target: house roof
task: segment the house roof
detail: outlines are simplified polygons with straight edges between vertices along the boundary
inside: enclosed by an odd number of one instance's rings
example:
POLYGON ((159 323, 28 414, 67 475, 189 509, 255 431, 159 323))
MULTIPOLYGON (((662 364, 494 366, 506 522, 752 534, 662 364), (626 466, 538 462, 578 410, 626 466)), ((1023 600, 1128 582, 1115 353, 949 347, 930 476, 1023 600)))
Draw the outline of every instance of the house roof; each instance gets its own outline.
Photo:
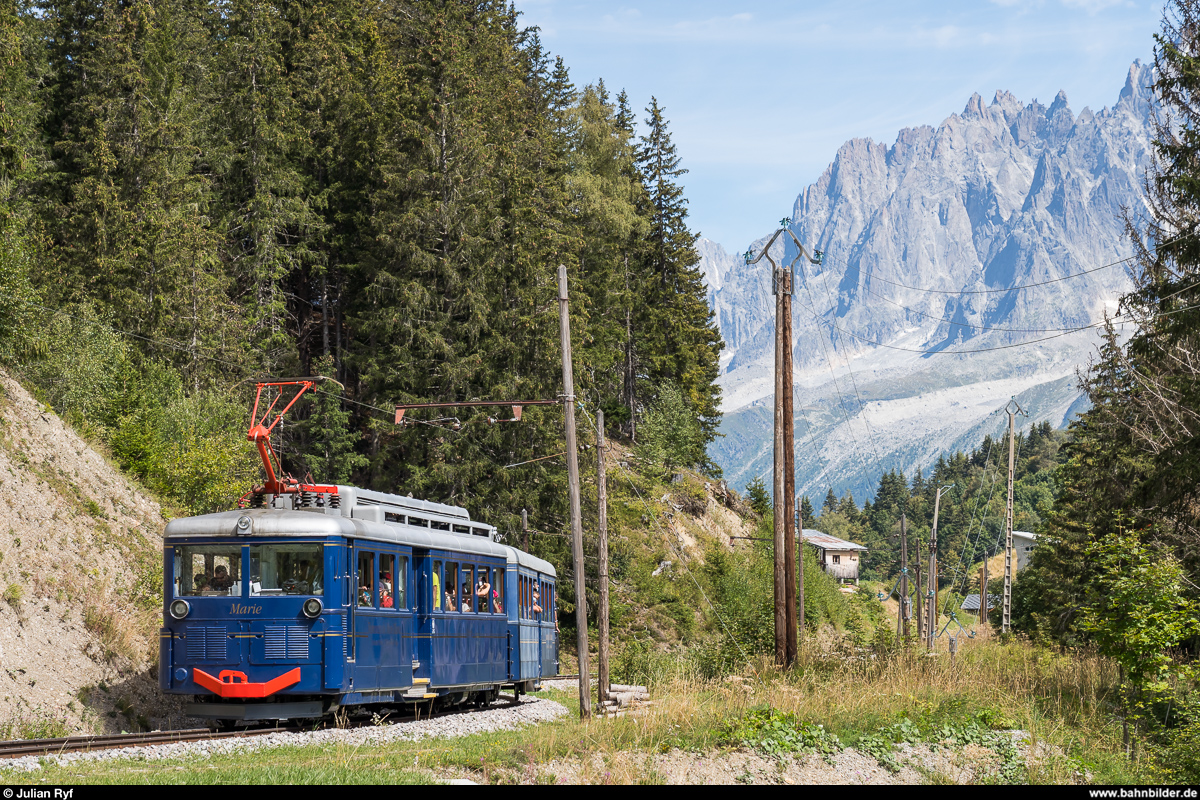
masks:
MULTIPOLYGON (((974 593, 966 596, 961 604, 960 608, 965 611, 972 611, 977 612, 980 607, 980 594, 974 593)), ((988 600, 988 609, 989 611, 997 607, 1002 601, 1001 595, 993 595, 989 593, 988 600)))
POLYGON ((865 546, 844 540, 813 529, 802 529, 803 541, 823 550, 849 550, 868 551, 865 546))

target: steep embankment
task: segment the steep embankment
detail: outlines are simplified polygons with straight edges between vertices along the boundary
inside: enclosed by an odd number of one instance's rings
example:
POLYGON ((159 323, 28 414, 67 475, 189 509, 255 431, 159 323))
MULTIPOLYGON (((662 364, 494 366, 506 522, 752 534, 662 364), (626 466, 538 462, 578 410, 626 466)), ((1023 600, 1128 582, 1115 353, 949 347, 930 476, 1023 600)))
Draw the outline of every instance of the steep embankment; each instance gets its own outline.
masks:
POLYGON ((9 377, 0 373, 0 514, 0 678, 0 738, 82 731, 127 730, 161 724, 159 717, 173 712, 158 696, 155 671, 157 618, 161 600, 161 532, 165 521, 160 506, 144 494, 48 409, 9 377))

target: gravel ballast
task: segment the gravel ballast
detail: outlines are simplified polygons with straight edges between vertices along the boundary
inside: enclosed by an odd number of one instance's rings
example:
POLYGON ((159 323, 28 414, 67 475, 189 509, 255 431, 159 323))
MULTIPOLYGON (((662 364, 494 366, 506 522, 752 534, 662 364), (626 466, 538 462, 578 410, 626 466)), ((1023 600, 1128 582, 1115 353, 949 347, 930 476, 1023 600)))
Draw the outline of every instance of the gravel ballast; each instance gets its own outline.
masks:
POLYGON ((70 765, 84 762, 120 759, 147 761, 244 753, 281 746, 347 745, 354 746, 384 744, 397 741, 415 741, 428 738, 452 738, 519 728, 555 719, 569 712, 564 706, 551 700, 526 696, 516 705, 502 701, 487 709, 446 715, 430 719, 402 721, 371 726, 341 729, 333 728, 307 732, 281 732, 251 737, 222 739, 42 756, 30 756, 0 761, 0 772, 28 772, 38 770, 44 765, 70 765))

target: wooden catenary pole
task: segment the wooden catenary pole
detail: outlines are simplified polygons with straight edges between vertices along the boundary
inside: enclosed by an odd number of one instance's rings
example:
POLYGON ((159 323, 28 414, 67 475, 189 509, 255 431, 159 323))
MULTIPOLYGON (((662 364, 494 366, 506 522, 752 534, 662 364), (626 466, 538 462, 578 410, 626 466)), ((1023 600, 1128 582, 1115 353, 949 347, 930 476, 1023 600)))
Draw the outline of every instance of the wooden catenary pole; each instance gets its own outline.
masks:
POLYGON ((581 518, 580 483, 574 406, 573 372, 566 267, 560 264, 558 272, 560 311, 560 326, 564 391, 563 401, 565 417, 567 457, 568 463, 574 582, 576 612, 579 683, 580 717, 585 720, 591 716, 590 679, 586 606, 585 572, 581 518))
POLYGON ((775 660, 777 665, 784 666, 787 662, 787 607, 785 550, 788 521, 786 506, 786 469, 784 423, 785 397, 788 392, 784 382, 784 351, 783 338, 785 329, 783 295, 781 283, 784 270, 776 268, 774 276, 776 300, 774 428, 773 489, 774 512, 773 561, 775 660))
POLYGON ((782 306, 783 329, 781 339, 783 350, 783 424, 784 470, 783 510, 786 527, 784 533, 785 615, 786 636, 785 641, 785 665, 794 665, 798 655, 798 638, 799 626, 797 602, 797 573, 796 564, 797 536, 799 532, 795 530, 795 494, 793 385, 792 330, 792 313, 791 306, 793 274, 785 269, 781 275, 780 301, 782 306))
POLYGON ((598 702, 602 704, 608 699, 609 679, 609 588, 608 565, 607 524, 606 453, 604 414, 602 410, 597 410, 597 450, 599 562, 598 577, 599 602, 598 619, 598 702))

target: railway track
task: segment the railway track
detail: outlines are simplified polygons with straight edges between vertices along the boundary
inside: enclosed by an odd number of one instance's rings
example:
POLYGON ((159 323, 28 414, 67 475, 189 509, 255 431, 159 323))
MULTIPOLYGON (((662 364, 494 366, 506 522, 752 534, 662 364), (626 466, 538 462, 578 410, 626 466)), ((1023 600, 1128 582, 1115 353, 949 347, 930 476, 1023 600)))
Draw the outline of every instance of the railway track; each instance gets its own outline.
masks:
POLYGON ((222 732, 215 732, 205 728, 143 733, 65 737, 48 739, 0 741, 0 758, 13 758, 31 755, 49 755, 59 753, 101 750, 228 738, 237 738, 268 734, 290 729, 284 728, 272 728, 250 729, 222 732))
MULTIPOLYGON (((242 728, 230 731, 214 731, 204 728, 124 734, 81 736, 41 739, 0 741, 0 760, 28 756, 40 756, 71 752, 82 752, 198 741, 250 737, 282 732, 300 732, 312 730, 312 727, 283 725, 268 727, 242 728)), ((426 713, 389 717, 396 722, 411 719, 431 719, 466 712, 461 708, 426 713)), ((342 721, 348 727, 363 727, 377 724, 375 718, 363 718, 342 721)), ((499 700, 514 701, 510 695, 500 695, 499 700)), ((336 724, 331 720, 326 720, 325 725, 336 724)))

